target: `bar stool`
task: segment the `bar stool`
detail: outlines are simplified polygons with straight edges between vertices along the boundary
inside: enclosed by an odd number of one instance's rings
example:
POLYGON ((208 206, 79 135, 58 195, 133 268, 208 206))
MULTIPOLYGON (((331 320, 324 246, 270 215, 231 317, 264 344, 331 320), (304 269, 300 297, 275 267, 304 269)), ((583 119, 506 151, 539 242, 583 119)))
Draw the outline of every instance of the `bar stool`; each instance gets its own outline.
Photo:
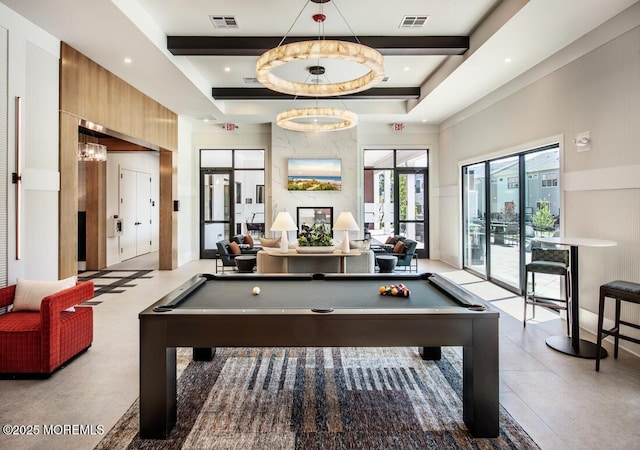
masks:
MULTIPOLYGON (((527 305, 531 304, 533 308, 533 318, 535 318, 535 308, 537 305, 556 310, 566 310, 569 314, 569 306, 570 282, 571 284, 569 265, 569 250, 547 249, 534 249, 532 251, 532 259, 530 263, 525 266, 525 271, 524 319, 523 324, 526 328, 527 316, 527 305), (557 275, 562 276, 564 280, 564 299, 544 297, 536 295, 535 273, 557 275), (528 292, 529 274, 531 272, 532 280, 532 289, 531 293, 528 292)), ((569 335, 569 317, 567 317, 567 335, 569 335)))
MULTIPOLYGON (((623 325, 637 329, 640 329, 640 325, 621 320, 620 316, 621 310, 621 301, 625 301, 640 304, 640 283, 638 283, 616 280, 600 286, 597 340, 597 349, 601 348, 603 336, 614 336, 614 358, 617 359, 618 355, 619 340, 621 339, 640 344, 640 339, 638 339, 621 334, 620 326, 623 325), (603 326, 605 303, 605 298, 611 298, 615 300, 615 318, 614 327, 608 330, 603 330, 603 326)), ((597 352, 596 361, 596 371, 599 371, 600 363, 600 352, 597 352)))

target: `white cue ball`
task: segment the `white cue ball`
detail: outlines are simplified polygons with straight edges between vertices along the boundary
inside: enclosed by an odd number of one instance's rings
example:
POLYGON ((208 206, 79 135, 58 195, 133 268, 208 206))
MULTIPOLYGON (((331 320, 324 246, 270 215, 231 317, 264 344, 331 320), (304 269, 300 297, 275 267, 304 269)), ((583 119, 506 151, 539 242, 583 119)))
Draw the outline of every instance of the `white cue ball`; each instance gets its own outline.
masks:
POLYGON ((260 292, 260 288, 256 286, 257 287, 254 287, 252 291, 253 295, 258 295, 260 292))

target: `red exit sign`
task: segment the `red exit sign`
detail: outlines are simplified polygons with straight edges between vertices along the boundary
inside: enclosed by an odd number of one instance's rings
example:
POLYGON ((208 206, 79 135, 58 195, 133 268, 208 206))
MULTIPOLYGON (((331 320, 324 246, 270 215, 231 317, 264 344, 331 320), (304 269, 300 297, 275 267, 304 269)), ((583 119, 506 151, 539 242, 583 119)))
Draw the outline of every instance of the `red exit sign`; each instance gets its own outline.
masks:
POLYGON ((393 123, 392 126, 394 131, 403 131, 405 128, 405 124, 401 123, 393 123))

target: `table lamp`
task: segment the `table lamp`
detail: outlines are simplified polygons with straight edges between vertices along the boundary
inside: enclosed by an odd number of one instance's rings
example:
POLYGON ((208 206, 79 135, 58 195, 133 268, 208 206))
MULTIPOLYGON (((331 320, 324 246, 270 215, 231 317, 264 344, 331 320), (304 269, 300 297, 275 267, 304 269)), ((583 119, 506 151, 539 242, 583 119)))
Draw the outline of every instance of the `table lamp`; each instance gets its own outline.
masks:
POLYGON ((288 252, 288 231, 297 230, 297 227, 288 211, 282 211, 284 212, 279 212, 276 218, 271 227, 271 231, 281 231, 281 240, 280 251, 284 253, 288 252))
POLYGON ((341 251, 344 253, 349 253, 350 251, 348 231, 358 231, 359 229, 358 225, 354 218, 350 212, 341 212, 334 226, 334 230, 340 231, 344 231, 343 239, 341 245, 341 251))

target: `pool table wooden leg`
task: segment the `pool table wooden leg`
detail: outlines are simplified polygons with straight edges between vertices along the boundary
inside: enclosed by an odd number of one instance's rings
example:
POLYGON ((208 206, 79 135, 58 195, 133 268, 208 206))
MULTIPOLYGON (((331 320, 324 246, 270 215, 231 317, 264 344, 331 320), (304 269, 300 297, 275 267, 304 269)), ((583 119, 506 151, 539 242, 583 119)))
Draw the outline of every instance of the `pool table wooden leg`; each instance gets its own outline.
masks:
POLYGON ((215 353, 215 348, 199 348, 193 347, 193 355, 192 357, 194 361, 212 361, 214 357, 215 353))
POLYGON ((419 350, 420 355, 423 360, 440 360, 441 358, 441 347, 421 347, 419 350))
POLYGON ((465 423, 474 437, 483 438, 490 438, 497 437, 499 433, 499 385, 498 330, 497 321, 490 320, 476 319, 473 325, 473 345, 463 347, 463 418, 465 423))
POLYGON ((177 418, 176 360, 176 348, 166 348, 166 324, 159 321, 144 321, 140 321, 140 400, 139 405, 140 437, 144 439, 153 438, 166 438, 176 424, 177 418))

